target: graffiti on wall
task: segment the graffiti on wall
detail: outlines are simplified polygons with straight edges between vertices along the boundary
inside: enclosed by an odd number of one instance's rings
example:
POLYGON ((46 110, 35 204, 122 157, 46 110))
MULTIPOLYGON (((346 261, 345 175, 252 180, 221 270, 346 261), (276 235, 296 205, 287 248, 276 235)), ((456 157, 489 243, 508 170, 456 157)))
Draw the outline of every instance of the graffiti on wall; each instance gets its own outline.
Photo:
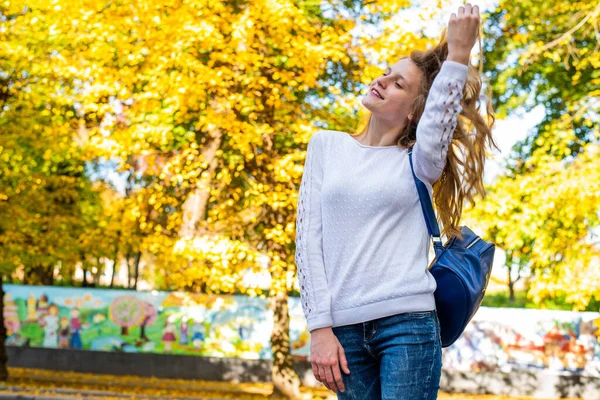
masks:
POLYGON ((197 294, 173 292, 138 292, 122 290, 92 289, 15 285, 4 285, 4 314, 8 345, 128 352, 148 352, 253 358, 270 358, 268 339, 273 317, 267 311, 266 300, 244 296, 197 294))
MULTIPOLYGON (((139 292, 119 290, 10 285, 4 285, 4 317, 8 345, 124 352, 148 352, 256 359, 272 359, 270 340, 273 318, 266 299, 235 295, 196 294, 176 292, 139 292)), ((478 371, 559 371, 589 375, 600 376, 600 314, 525 309, 488 308, 481 307, 459 340, 452 346, 443 350, 443 368, 448 369, 478 371)), ((298 360, 309 360, 310 337, 298 298, 289 298, 291 354, 298 360)))
POLYGON ((586 375, 600 376, 600 313, 583 312, 481 307, 459 340, 443 351, 443 366, 449 369, 471 371, 527 371, 572 373, 586 375))

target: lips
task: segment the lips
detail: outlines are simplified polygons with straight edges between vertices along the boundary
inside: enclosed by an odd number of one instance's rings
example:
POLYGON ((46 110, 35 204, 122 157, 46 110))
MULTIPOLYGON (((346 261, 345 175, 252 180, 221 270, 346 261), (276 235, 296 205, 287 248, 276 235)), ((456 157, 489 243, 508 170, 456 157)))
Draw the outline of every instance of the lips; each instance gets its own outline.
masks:
POLYGON ((372 94, 377 97, 381 99, 383 99, 383 97, 376 88, 372 88, 370 92, 372 94))

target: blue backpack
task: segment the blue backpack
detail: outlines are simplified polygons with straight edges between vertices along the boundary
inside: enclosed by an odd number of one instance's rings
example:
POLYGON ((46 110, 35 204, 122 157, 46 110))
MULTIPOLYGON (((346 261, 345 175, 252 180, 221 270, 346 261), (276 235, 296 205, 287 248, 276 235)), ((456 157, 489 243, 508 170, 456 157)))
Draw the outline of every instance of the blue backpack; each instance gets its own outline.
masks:
POLYGON ((483 299, 491 273, 495 249, 495 244, 484 241, 466 226, 460 227, 463 239, 453 238, 443 245, 432 202, 425 184, 416 177, 413 165, 411 148, 408 152, 412 173, 415 181, 428 231, 433 241, 435 257, 429 267, 430 272, 436 280, 437 287, 434 293, 437 312, 440 324, 442 347, 447 347, 453 344, 460 336, 478 309, 483 299))

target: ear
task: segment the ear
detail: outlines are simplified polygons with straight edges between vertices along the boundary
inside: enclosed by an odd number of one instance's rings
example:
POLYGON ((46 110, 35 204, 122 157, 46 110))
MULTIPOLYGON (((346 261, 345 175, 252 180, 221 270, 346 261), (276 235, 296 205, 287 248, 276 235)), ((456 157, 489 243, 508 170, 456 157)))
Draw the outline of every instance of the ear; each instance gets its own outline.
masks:
POLYGON ((408 115, 408 119, 412 121, 413 115, 412 113, 408 115))

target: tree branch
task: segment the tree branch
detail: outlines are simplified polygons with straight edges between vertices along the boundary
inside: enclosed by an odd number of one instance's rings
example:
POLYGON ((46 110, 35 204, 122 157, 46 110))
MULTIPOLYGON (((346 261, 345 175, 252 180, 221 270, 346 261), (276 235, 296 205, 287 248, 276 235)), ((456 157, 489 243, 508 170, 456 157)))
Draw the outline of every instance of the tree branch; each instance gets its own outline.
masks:
POLYGON ((589 13, 578 23, 572 28, 560 36, 556 39, 548 43, 543 46, 537 51, 530 54, 525 53, 524 58, 525 58, 525 62, 523 66, 519 71, 519 75, 526 69, 529 64, 535 61, 540 54, 549 49, 557 45, 565 39, 570 36, 575 32, 582 26, 590 19, 597 16, 600 12, 600 2, 594 10, 589 13))

